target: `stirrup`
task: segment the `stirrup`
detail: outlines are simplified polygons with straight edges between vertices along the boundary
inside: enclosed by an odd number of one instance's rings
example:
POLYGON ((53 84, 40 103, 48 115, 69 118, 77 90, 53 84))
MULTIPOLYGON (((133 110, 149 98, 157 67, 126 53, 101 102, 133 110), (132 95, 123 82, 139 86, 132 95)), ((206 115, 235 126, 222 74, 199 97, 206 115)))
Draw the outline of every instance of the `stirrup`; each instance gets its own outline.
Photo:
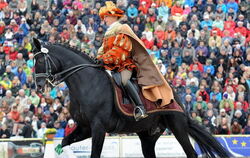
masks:
POLYGON ((147 116, 146 111, 139 106, 136 106, 134 109, 134 117, 136 121, 138 121, 147 117, 148 115, 147 116), (136 113, 136 112, 138 109, 139 111, 136 113))

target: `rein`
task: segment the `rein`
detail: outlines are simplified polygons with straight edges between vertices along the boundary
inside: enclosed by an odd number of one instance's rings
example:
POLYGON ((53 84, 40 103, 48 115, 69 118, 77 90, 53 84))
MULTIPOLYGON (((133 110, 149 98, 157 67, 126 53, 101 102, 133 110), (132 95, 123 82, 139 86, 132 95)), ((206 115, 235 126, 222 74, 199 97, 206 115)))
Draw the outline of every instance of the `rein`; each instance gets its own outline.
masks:
POLYGON ((39 52, 34 55, 34 60, 36 55, 42 54, 44 56, 45 62, 46 72, 44 73, 35 73, 35 79, 38 78, 45 78, 47 82, 51 84, 54 88, 56 86, 75 73, 81 70, 89 67, 93 67, 97 68, 98 67, 102 67, 102 65, 90 64, 80 64, 69 68, 63 71, 59 72, 55 74, 52 74, 51 63, 52 63, 54 67, 55 67, 57 71, 58 69, 56 66, 56 65, 49 54, 48 54, 49 52, 47 48, 42 48, 40 52, 39 52), (64 76, 62 78, 62 75, 66 75, 64 76))

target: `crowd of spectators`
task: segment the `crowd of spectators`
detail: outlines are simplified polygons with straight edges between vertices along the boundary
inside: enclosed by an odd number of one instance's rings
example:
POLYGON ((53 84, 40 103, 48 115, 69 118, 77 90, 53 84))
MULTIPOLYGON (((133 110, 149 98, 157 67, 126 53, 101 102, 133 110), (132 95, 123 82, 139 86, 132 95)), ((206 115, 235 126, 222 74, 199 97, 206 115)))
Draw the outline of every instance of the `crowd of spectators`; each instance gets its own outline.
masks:
MULTIPOLYGON (((127 13, 120 19, 121 23, 129 24, 138 37, 143 41, 152 59, 169 83, 173 85, 191 117, 207 127, 210 132, 216 134, 250 134, 250 111, 249 104, 250 72, 249 68, 250 64, 250 0, 180 0, 176 1, 170 0, 118 0, 114 2, 127 13)), ((42 138, 46 128, 54 127, 58 130, 56 137, 63 137, 71 132, 76 126, 69 113, 67 108, 69 104, 68 90, 64 82, 52 89, 48 88, 44 94, 39 94, 34 90, 35 86, 33 76, 34 66, 32 50, 32 38, 35 37, 45 42, 56 43, 54 42, 66 43, 92 56, 96 56, 96 52, 101 45, 107 27, 98 15, 98 11, 105 1, 101 0, 90 1, 84 0, 0 0, 0 123, 0 138, 8 138, 12 136, 35 137, 42 138)))

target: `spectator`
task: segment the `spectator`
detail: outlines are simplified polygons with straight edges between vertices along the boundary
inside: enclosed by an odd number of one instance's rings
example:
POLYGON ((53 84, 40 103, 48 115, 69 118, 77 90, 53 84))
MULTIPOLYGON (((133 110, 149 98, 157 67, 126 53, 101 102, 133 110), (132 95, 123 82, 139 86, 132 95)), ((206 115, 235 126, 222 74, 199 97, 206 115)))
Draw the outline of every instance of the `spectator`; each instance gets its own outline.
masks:
POLYGON ((229 0, 229 2, 227 4, 227 9, 228 11, 231 7, 235 13, 236 12, 238 11, 238 4, 234 1, 236 0, 229 0))
POLYGON ((10 114, 11 120, 12 118, 15 122, 19 122, 20 114, 17 110, 17 106, 16 105, 12 105, 12 108, 9 114, 10 114))
POLYGON ((236 134, 241 134, 242 132, 242 128, 240 124, 239 124, 237 119, 236 119, 232 121, 234 122, 233 123, 231 127, 231 132, 229 133, 236 134))
POLYGON ((47 128, 46 129, 46 124, 47 123, 43 122, 42 121, 40 129, 38 129, 37 134, 37 138, 43 138, 47 128))
MULTIPOLYGON (((156 18, 162 18, 162 19, 165 24, 168 20, 169 14, 169 6, 168 5, 170 4, 166 4, 163 0, 158 6, 159 6, 158 9, 158 17, 156 18)), ((145 10, 144 13, 145 15, 145 10)), ((158 0, 157 2, 159 2, 158 0)), ((170 2, 169 0, 168 2, 170 2)))
POLYGON ((218 134, 226 135, 230 134, 230 124, 229 126, 226 118, 222 118, 220 124, 218 126, 218 134))
POLYGON ((247 123, 248 124, 244 127, 242 135, 243 134, 250 134, 250 120, 248 120, 247 123))
POLYGON ((19 129, 18 135, 19 133, 19 135, 24 137, 25 138, 31 138, 33 130, 31 124, 30 123, 30 119, 31 118, 27 117, 25 119, 25 124, 21 130, 19 129))
POLYGON ((76 124, 75 123, 71 118, 68 122, 68 123, 65 129, 65 136, 67 136, 71 133, 73 132, 76 127, 76 124))
POLYGON ((55 135, 55 138, 63 138, 64 136, 65 130, 60 126, 60 122, 56 121, 54 124, 54 128, 55 127, 57 131, 55 135))
POLYGON ((7 127, 6 124, 2 124, 0 128, 0 140, 1 138, 4 139, 10 138, 11 134, 11 133, 7 127))

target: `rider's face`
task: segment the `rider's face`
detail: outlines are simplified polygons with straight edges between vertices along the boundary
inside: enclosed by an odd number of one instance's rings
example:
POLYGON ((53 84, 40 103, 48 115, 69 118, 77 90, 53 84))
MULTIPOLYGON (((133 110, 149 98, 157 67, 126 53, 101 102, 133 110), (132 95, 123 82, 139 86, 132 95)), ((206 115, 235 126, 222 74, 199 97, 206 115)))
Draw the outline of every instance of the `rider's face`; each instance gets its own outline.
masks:
POLYGON ((105 16, 104 18, 104 22, 105 22, 107 26, 109 26, 116 21, 117 21, 117 17, 113 16, 105 16))

